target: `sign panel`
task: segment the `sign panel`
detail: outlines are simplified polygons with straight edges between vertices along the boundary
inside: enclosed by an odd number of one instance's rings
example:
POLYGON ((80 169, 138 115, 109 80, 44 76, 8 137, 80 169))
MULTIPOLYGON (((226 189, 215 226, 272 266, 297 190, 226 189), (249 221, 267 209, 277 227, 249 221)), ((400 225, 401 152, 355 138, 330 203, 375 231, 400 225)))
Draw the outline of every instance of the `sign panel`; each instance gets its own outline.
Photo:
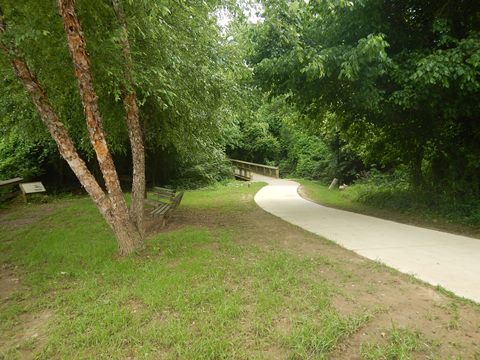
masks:
POLYGON ((34 193, 45 192, 46 190, 42 183, 40 182, 33 182, 31 183, 26 183, 20 184, 20 187, 23 193, 26 194, 34 193))

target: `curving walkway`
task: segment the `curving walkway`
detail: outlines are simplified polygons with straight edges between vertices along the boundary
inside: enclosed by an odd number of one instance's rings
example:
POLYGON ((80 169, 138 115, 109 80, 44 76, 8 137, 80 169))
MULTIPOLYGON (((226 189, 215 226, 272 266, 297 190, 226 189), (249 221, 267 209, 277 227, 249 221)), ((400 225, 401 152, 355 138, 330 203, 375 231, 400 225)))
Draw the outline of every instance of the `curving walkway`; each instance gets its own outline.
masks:
POLYGON ((480 302, 480 240, 398 223, 373 217, 322 206, 302 198, 298 193, 299 184, 293 181, 274 179, 254 174, 254 181, 263 181, 269 183, 255 195, 255 202, 266 211, 306 230, 332 240, 342 246, 370 259, 379 261, 400 271, 414 276, 433 285, 440 285, 460 296, 480 302))

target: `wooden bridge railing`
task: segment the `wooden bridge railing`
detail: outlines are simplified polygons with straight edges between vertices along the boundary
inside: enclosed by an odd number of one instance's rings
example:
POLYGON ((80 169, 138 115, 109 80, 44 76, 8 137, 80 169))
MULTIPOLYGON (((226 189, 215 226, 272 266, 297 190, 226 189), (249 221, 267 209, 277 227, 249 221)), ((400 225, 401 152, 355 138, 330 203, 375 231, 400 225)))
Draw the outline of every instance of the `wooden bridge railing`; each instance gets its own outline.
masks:
POLYGON ((251 172, 275 178, 279 178, 279 168, 277 167, 260 164, 243 161, 234 159, 229 159, 238 171, 235 172, 245 173, 249 173, 251 172))

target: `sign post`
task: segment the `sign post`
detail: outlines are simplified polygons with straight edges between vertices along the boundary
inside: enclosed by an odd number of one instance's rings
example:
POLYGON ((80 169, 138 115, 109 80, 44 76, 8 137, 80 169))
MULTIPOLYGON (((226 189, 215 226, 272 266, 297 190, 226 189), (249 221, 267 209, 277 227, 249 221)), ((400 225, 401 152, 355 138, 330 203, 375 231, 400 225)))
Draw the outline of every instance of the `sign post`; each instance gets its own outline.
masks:
POLYGON ((46 192, 46 190, 44 186, 41 182, 34 182, 30 183, 24 183, 19 185, 22 192, 23 200, 24 198, 25 203, 27 203, 27 194, 36 193, 46 192))

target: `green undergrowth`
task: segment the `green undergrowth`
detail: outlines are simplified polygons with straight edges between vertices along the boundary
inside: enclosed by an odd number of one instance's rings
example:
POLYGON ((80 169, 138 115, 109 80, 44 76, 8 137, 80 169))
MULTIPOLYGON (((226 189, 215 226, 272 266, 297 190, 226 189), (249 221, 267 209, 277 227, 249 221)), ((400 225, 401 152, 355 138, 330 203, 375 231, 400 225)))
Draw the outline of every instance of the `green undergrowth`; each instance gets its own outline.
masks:
POLYGON ((343 190, 329 190, 327 186, 317 181, 300 179, 296 180, 302 185, 303 192, 306 197, 324 205, 402 222, 409 223, 472 236, 480 237, 480 203, 478 199, 463 200, 447 198, 438 194, 416 192, 403 188, 399 189, 390 187, 384 184, 377 185, 369 183, 361 183, 350 186, 343 190))
MULTIPOLYGON (((279 250, 269 250, 251 245, 241 245, 232 240, 237 229, 200 229, 186 226, 171 232, 159 234, 149 239, 147 248, 142 254, 120 259, 116 257, 116 246, 111 233, 88 198, 60 200, 46 217, 34 213, 35 206, 20 207, 4 218, 12 222, 25 216, 38 219, 27 224, 19 223, 0 233, 0 261, 15 267, 23 285, 6 300, 0 303, 0 339, 18 339, 6 341, 0 349, 6 359, 22 358, 31 350, 38 359, 66 358, 85 359, 162 359, 276 358, 276 354, 288 354, 291 359, 324 359, 337 345, 369 321, 370 315, 363 311, 347 316, 340 314, 330 301, 337 292, 336 284, 318 277, 317 268, 326 262, 323 257, 302 258, 279 250), (46 329, 36 338, 22 336, 26 318, 48 313, 46 329)), ((262 184, 229 183, 186 193, 182 206, 194 209, 217 208, 227 211, 247 211, 254 205, 252 197, 262 184)), ((41 214, 48 209, 38 208, 41 214)))

